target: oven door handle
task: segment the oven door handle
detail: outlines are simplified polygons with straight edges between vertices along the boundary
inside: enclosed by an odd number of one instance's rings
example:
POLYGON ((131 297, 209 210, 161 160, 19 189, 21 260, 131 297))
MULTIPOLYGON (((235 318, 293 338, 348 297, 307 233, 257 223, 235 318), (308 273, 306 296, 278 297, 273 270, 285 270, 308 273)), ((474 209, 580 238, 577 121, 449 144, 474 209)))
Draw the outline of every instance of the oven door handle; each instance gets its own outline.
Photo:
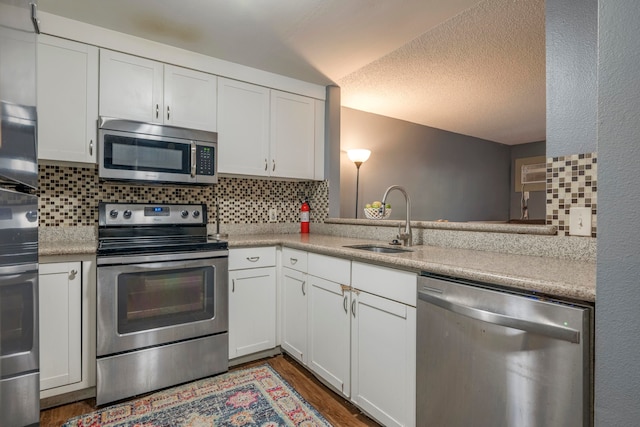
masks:
POLYGON ((97 266, 108 265, 137 264, 148 263, 197 260, 228 257, 228 250, 218 250, 216 251, 192 252, 145 255, 113 256, 97 257, 97 266))

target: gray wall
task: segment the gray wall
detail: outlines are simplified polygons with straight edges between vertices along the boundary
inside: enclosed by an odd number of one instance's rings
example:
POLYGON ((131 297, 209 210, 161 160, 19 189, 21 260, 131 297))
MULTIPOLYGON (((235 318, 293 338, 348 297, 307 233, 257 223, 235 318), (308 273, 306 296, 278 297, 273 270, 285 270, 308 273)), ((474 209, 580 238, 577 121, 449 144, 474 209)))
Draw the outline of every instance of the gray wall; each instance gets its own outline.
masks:
POLYGON ((638 22, 640 15, 640 2, 636 0, 600 1, 599 9, 598 110, 598 157, 599 169, 597 277, 596 329, 596 426, 637 426, 640 422, 640 228, 640 87, 638 71, 640 67, 640 36, 638 22))
MULTIPOLYGON (((447 219, 451 221, 486 220, 505 220, 509 219, 510 187, 510 150, 508 146, 378 115, 343 107, 341 117, 340 217, 353 218, 355 213, 356 167, 347 157, 346 150, 350 148, 367 148, 372 151, 371 158, 360 168, 360 181, 358 217, 364 218, 363 209, 365 203, 381 200, 385 190, 391 185, 398 184, 406 188, 412 200, 411 219, 420 220, 447 219)), ((404 199, 400 192, 394 191, 388 196, 393 210, 390 219, 403 219, 406 213, 404 199)))
MULTIPOLYGON (((515 159, 538 156, 545 156, 545 151, 546 145, 544 141, 539 141, 525 144, 521 144, 510 147, 511 159, 510 202, 510 219, 520 219, 521 215, 521 199, 522 193, 515 190, 518 190, 514 184, 516 171, 514 165, 515 159)), ((529 219, 546 219, 546 193, 543 189, 542 191, 530 191, 530 198, 528 204, 529 219)))
POLYGON ((595 324, 595 426, 635 426, 640 418, 640 368, 640 226, 640 171, 640 88, 637 70, 640 66, 640 39, 637 34, 640 3, 636 0, 599 1, 595 0, 547 0, 547 153, 548 157, 598 151, 598 214, 597 293, 595 324), (597 87, 592 89, 591 82, 597 74, 597 87), (595 102, 597 115, 592 114, 595 102))
POLYGON ((547 60, 546 65, 547 117, 546 121, 547 133, 547 157, 552 157, 593 152, 597 151, 597 39, 597 0, 547 0, 545 4, 546 12, 546 50, 547 60))
POLYGON ((325 178, 328 182, 329 190, 329 217, 339 217, 340 213, 340 150, 341 92, 339 86, 327 86, 326 91, 325 114, 325 178))

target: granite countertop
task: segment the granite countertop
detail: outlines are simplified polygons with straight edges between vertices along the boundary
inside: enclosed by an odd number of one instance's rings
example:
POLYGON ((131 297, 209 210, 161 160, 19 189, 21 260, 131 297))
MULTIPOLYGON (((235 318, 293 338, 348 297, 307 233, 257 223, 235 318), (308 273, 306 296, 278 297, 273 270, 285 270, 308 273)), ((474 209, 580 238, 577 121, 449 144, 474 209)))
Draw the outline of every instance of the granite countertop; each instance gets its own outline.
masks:
POLYGON ((231 236, 228 243, 230 248, 279 245, 334 256, 417 272, 424 271, 526 290, 548 295, 583 301, 594 302, 596 289, 596 263, 553 258, 499 253, 493 252, 419 245, 410 247, 412 251, 395 254, 384 254, 343 247, 347 245, 370 243, 386 245, 386 242, 344 237, 311 234, 307 235, 293 234, 286 234, 231 236))
MULTIPOLYGON (((384 254, 343 247, 347 245, 373 243, 380 245, 387 245, 384 241, 332 236, 312 233, 307 235, 293 234, 273 234, 231 235, 228 240, 230 248, 281 245, 292 248, 360 261, 417 272, 424 271, 532 291, 543 294, 576 300, 594 302, 596 291, 595 263, 557 258, 508 254, 495 252, 421 245, 411 246, 411 251, 395 254, 384 254)), ((60 235, 59 238, 49 239, 39 242, 39 256, 74 255, 96 254, 97 243, 95 239, 87 238, 69 240, 60 235)))
POLYGON ((38 244, 38 252, 39 256, 79 255, 95 255, 97 248, 97 240, 61 240, 59 241, 40 241, 38 244))

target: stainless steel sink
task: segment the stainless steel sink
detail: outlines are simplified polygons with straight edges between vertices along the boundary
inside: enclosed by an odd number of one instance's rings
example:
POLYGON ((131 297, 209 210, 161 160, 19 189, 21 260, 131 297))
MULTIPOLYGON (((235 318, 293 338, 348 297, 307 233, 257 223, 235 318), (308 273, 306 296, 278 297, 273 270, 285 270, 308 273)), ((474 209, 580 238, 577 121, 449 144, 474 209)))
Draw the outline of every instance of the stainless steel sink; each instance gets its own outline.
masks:
POLYGON ((413 252, 409 249, 406 249, 398 247, 390 246, 386 246, 371 244, 360 244, 356 245, 347 245, 343 247, 364 250, 379 253, 391 254, 409 252, 413 252))

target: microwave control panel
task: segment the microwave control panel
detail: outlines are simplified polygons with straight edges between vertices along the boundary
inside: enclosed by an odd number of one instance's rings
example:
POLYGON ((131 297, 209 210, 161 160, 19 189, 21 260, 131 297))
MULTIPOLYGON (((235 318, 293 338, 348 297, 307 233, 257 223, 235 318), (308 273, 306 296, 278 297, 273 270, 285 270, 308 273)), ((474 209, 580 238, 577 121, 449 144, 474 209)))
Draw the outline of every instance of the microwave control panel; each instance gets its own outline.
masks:
POLYGON ((215 173, 215 148, 210 146, 197 145, 196 160, 196 175, 206 175, 213 176, 215 173))

